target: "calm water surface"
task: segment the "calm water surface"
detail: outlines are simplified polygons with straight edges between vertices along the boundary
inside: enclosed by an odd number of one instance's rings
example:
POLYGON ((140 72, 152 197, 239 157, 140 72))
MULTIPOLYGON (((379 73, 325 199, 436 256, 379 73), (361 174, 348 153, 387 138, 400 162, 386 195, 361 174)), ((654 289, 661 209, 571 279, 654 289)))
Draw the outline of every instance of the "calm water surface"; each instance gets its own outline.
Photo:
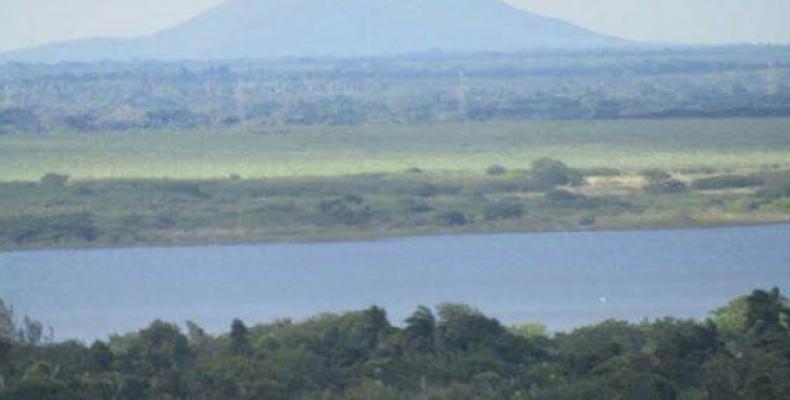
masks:
POLYGON ((284 317, 305 318, 320 312, 359 309, 375 304, 387 308, 394 323, 399 323, 419 305, 435 305, 445 302, 467 302, 507 323, 539 321, 558 331, 612 318, 636 321, 668 315, 701 318, 733 297, 757 288, 790 288, 790 225, 699 230, 487 235, 426 237, 358 243, 292 244, 24 252, 0 253, 0 296, 15 306, 18 315, 28 314, 54 327, 57 339, 78 338, 87 340, 146 326, 156 317, 179 323, 191 319, 214 333, 227 330, 233 318, 240 317, 249 323, 264 322, 284 317))

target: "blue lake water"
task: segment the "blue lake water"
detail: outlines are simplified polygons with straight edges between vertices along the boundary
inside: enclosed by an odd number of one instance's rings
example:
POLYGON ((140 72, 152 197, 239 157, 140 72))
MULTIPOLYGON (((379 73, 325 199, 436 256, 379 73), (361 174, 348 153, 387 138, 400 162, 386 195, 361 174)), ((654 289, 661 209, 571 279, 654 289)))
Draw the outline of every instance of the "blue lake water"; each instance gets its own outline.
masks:
POLYGON ((394 324, 400 322, 419 305, 435 305, 445 302, 466 302, 507 323, 544 322, 551 330, 563 330, 612 318, 635 321, 665 316, 702 318, 731 299, 759 287, 790 289, 790 225, 691 230, 440 236, 367 242, 339 243, 45 251, 0 253, 0 296, 14 306, 18 315, 28 314, 54 327, 57 339, 78 338, 87 340, 143 327, 157 318, 180 323, 191 319, 214 333, 227 330, 233 318, 241 318, 250 323, 265 322, 284 317, 302 319, 321 312, 360 309, 375 304, 386 308, 394 324))

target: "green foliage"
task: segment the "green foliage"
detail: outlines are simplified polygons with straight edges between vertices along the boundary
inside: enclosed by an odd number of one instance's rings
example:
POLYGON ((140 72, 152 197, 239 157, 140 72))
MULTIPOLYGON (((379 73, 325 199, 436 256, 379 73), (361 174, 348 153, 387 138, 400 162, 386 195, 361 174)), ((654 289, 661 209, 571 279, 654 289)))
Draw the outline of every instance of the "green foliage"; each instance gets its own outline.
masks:
POLYGON ((4 340, 8 341, 12 340, 16 333, 12 310, 3 302, 2 298, 0 298, 0 340, 4 340))
POLYGON ((765 182, 765 180, 758 176, 730 175, 724 175, 720 176, 710 177, 696 180, 692 183, 692 188, 699 190, 709 190, 732 189, 749 188, 762 186, 765 182))
POLYGON ((656 195, 685 193, 688 189, 687 185, 679 180, 673 179, 672 175, 662 170, 654 169, 642 171, 642 176, 645 178, 646 182, 644 189, 646 193, 656 195))
POLYGON ((57 188, 66 186, 69 179, 68 175, 59 174, 55 173, 48 173, 40 179, 40 185, 47 187, 52 187, 57 188))
POLYGON ((0 342, 0 400, 37 399, 105 399, 134 400, 185 399, 276 399, 491 399, 635 399, 681 400, 686 399, 786 399, 790 389, 790 335, 788 302, 778 290, 758 291, 733 301, 726 311, 716 311, 713 320, 700 322, 667 318, 638 324, 610 321, 550 336, 537 324, 507 329, 475 308, 460 304, 443 304, 437 308, 438 319, 428 307, 419 307, 401 328, 390 325, 385 311, 377 307, 341 314, 326 314, 298 323, 282 321, 249 327, 235 319, 229 335, 212 336, 190 323, 188 339, 174 325, 157 321, 139 332, 112 338, 109 344, 97 342, 88 347, 72 342, 36 346, 21 342, 0 342), (734 329, 721 330, 724 314, 744 314, 734 329))
POLYGON ((331 223, 338 223, 348 225, 355 225, 363 223, 371 219, 373 212, 372 208, 362 197, 354 195, 347 195, 341 198, 321 201, 318 208, 323 216, 331 223))
POLYGON ((592 206, 593 204, 587 196, 560 189, 554 189, 545 193, 544 197, 544 201, 548 206, 562 208, 584 208, 592 206))
POLYGON ((467 216, 463 213, 459 211, 446 211, 440 213, 436 216, 436 220, 440 225, 449 226, 460 226, 465 225, 469 223, 467 216))
POLYGON ((232 354, 239 355, 251 354, 251 347, 249 339, 249 333, 247 327, 241 320, 235 319, 232 323, 230 335, 230 349, 232 354))
POLYGON ((524 204, 516 200, 510 200, 506 199, 498 201, 487 203, 484 208, 483 213, 485 219, 491 221, 505 219, 514 219, 521 218, 524 214, 524 204))
POLYGON ((597 228, 641 228, 679 224, 687 227, 689 219, 679 220, 674 216, 687 215, 707 226, 722 222, 782 221, 789 217, 785 197, 776 197, 787 172, 775 171, 765 175, 766 183, 762 192, 704 193, 689 191, 680 196, 661 196, 667 189, 651 194, 618 185, 635 181, 634 176, 599 180, 587 187, 549 189, 541 196, 515 172, 506 177, 447 173, 353 175, 335 178, 313 178, 185 180, 115 180, 77 181, 65 188, 26 182, 0 183, 0 248, 24 248, 48 246, 75 246, 156 244, 207 241, 213 242, 260 241, 291 239, 360 239, 392 234, 441 233, 462 227, 466 231, 583 229, 593 225, 597 228))
POLYGON ((28 216, 22 216, 4 221, 0 220, 0 234, 9 241, 19 245, 35 242, 45 241, 57 243, 91 242, 97 239, 99 232, 94 222, 92 213, 82 212, 83 213, 60 215, 48 217, 28 216))
POLYGON ((747 329, 747 314, 748 308, 747 297, 743 296, 731 301, 727 306, 715 310, 712 315, 712 321, 720 331, 732 334, 737 334, 744 333, 747 329))
POLYGON ((504 167, 500 165, 495 164, 490 166, 486 169, 486 173, 490 176, 499 176, 504 175, 507 173, 507 169, 504 167))
POLYGON ((648 183, 665 181, 671 179, 672 175, 667 172, 663 170, 657 169, 649 169, 641 172, 641 175, 645 178, 648 183))
POLYGON ((534 190, 547 190, 552 189, 558 186, 580 186, 584 181, 582 175, 577 171, 570 168, 560 161, 545 158, 533 162, 529 178, 529 186, 534 190))
POLYGON ((666 179, 660 180, 650 181, 644 188, 645 192, 649 194, 657 195, 666 194, 677 194, 686 192, 688 189, 687 185, 683 182, 675 179, 666 179))

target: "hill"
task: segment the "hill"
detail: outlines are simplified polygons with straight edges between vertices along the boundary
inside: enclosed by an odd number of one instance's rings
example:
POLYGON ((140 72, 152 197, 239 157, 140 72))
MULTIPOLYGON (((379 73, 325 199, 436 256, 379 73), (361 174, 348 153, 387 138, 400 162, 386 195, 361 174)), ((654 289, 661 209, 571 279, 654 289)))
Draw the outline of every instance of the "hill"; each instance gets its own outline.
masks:
POLYGON ((536 15, 509 5, 500 0, 231 0, 175 27, 144 37, 129 39, 108 39, 104 38, 70 41, 7 53, 0 56, 0 61, 43 62, 151 59, 164 60, 202 60, 288 57, 388 55, 437 51, 456 53, 512 51, 542 49, 580 49, 622 46, 628 42, 594 33, 562 21, 536 15))

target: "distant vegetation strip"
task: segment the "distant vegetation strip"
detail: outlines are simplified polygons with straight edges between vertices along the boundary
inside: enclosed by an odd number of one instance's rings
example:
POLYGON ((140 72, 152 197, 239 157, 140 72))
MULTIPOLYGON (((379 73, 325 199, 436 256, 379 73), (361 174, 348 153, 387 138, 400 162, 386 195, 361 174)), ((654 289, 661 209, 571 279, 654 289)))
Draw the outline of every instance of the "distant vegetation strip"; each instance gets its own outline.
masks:
POLYGON ((38 182, 0 182, 0 249, 59 247, 115 246, 278 241, 346 240, 445 233, 625 229, 716 226, 790 221, 790 169, 765 168, 754 172, 723 171, 708 167, 666 170, 653 168, 632 172, 611 168, 577 168, 557 160, 545 158, 534 161, 527 170, 512 170, 505 164, 492 164, 483 170, 460 173, 430 173, 415 167, 398 173, 349 175, 336 177, 301 177, 270 179, 246 179, 236 176, 213 180, 168 180, 136 179, 79 181, 58 173, 45 174, 38 182))
POLYGON ((296 59, 275 61, 177 62, 24 64, 16 63, 0 64, 0 135, 26 133, 242 129, 312 125, 353 125, 369 123, 397 123, 517 120, 594 120, 652 118, 790 117, 790 47, 764 46, 734 46, 721 48, 485 54, 343 59, 296 59))
POLYGON ((253 399, 397 400, 402 399, 460 400, 613 400, 723 400, 787 400, 790 390, 790 305, 779 289, 754 291, 711 313, 706 321, 665 318, 635 324, 613 320, 552 336, 539 323, 507 326, 464 304, 442 304, 433 309, 421 306, 399 326, 391 324, 384 309, 374 306, 365 310, 335 314, 323 314, 301 322, 283 320, 252 326, 235 319, 225 334, 213 335, 189 321, 185 332, 172 322, 156 321, 140 331, 121 334, 87 345, 76 341, 55 342, 42 323, 27 317, 19 323, 0 299, 0 400, 40 400, 253 399))

